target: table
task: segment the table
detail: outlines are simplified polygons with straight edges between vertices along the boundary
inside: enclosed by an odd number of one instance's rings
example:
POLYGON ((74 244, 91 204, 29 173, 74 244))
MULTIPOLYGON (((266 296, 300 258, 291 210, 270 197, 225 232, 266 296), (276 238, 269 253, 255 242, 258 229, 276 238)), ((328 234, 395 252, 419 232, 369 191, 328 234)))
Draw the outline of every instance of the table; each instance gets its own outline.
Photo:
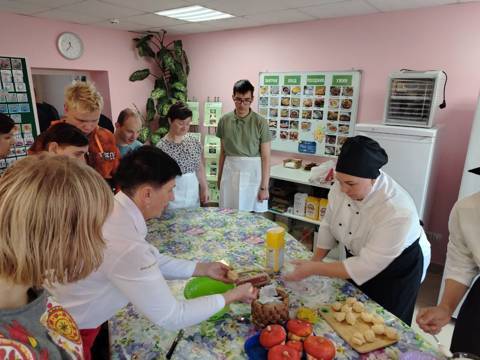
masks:
MULTIPOLYGON (((149 221, 147 240, 164 253, 180 258, 193 260, 212 261, 224 260, 238 269, 244 268, 261 267, 264 262, 264 247, 263 238, 266 231, 275 224, 260 215, 217 208, 199 208, 197 209, 184 209, 167 212, 162 218, 149 221)), ((361 357, 353 350, 321 319, 314 327, 315 334, 329 338, 335 342, 337 347, 337 359, 398 359, 400 354, 408 351, 419 350, 438 356, 434 347, 420 335, 377 304, 370 300, 353 285, 343 280, 318 277, 309 278, 301 282, 285 284, 278 280, 287 290, 290 295, 292 316, 298 307, 307 306, 318 309, 322 304, 344 299, 348 296, 355 296, 365 303, 368 310, 381 314, 389 325, 398 329, 402 339, 394 346, 361 357)), ((246 359, 243 347, 245 340, 256 332, 249 319, 250 306, 246 304, 232 304, 230 312, 222 319, 216 322, 205 321, 198 325, 186 329, 183 338, 178 344, 172 359, 204 360, 215 359, 246 359)), ((163 359, 177 333, 161 329, 136 312, 130 304, 109 321, 112 359, 163 359)), ((287 233, 286 242, 286 255, 290 258, 309 258, 312 254, 287 233)), ((186 281, 169 281, 172 291, 179 298, 183 298, 183 288, 186 281)))

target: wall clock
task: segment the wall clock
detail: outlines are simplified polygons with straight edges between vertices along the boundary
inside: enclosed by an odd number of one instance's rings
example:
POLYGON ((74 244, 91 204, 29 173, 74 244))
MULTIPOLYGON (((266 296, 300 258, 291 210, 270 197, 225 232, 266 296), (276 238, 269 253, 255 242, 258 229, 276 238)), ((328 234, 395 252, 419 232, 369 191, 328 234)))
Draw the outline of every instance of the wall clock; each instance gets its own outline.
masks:
POLYGON ((59 35, 57 42, 57 46, 59 53, 67 59, 72 60, 80 58, 82 56, 84 48, 83 47, 83 43, 81 39, 77 34, 70 32, 64 32, 59 35))

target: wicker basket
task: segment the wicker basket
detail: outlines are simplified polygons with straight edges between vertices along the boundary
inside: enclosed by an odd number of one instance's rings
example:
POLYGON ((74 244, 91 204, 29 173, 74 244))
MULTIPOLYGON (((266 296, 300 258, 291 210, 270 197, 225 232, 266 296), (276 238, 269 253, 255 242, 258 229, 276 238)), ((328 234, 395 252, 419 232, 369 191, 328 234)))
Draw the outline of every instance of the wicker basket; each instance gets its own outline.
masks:
POLYGON ((282 300, 282 303, 275 303, 261 304, 258 300, 254 300, 251 305, 252 322, 256 327, 260 329, 265 327, 271 324, 283 324, 289 320, 289 298, 287 293, 281 288, 277 288, 277 293, 282 300))

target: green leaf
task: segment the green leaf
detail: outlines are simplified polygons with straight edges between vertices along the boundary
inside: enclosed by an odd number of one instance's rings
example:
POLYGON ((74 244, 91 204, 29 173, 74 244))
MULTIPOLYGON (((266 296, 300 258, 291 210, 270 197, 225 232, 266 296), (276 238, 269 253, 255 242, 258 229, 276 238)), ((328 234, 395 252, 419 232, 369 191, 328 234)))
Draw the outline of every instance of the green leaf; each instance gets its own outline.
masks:
POLYGON ((161 88, 155 88, 151 93, 150 97, 155 100, 160 100, 158 99, 162 98, 166 96, 166 90, 161 88))
POLYGON ((168 52, 163 56, 162 60, 164 67, 172 72, 175 72, 176 68, 175 63, 175 61, 171 54, 168 52))
POLYGON ((174 82, 176 83, 173 83, 171 87, 172 87, 172 88, 184 93, 188 90, 187 89, 183 83, 179 82, 174 82))
POLYGON ((148 122, 152 121, 155 115, 155 108, 154 101, 152 98, 148 98, 146 107, 147 111, 147 117, 146 115, 147 122, 148 122))
POLYGON ((159 78, 155 80, 155 85, 154 87, 156 88, 165 89, 165 84, 163 78, 159 78))
POLYGON ((129 80, 133 82, 134 81, 139 81, 143 80, 149 76, 150 75, 150 71, 147 67, 147 69, 139 70, 136 71, 130 75, 129 80))
POLYGON ((138 139, 140 142, 144 143, 149 139, 150 135, 150 129, 146 127, 143 127, 140 131, 138 139))
POLYGON ((136 45, 137 49, 138 48, 149 42, 153 36, 152 34, 148 34, 140 38, 134 38, 133 40, 135 41, 136 45))
POLYGON ((155 53, 152 49, 148 43, 146 43, 144 44, 138 48, 140 55, 140 49, 144 55, 142 56, 147 56, 153 58, 155 57, 155 53))
POLYGON ((158 144, 159 140, 160 142, 161 136, 157 134, 152 134, 151 137, 151 144, 154 145, 158 144))
POLYGON ((183 55, 183 49, 182 40, 175 40, 173 44, 175 56, 179 62, 182 59, 183 55))
POLYGON ((168 132, 169 129, 165 127, 160 127, 153 133, 160 136, 161 137, 165 136, 168 132))
POLYGON ((183 102, 186 102, 187 101, 187 97, 186 97, 185 93, 181 92, 175 92, 174 95, 175 98, 183 102))
POLYGON ((161 115, 164 116, 166 116, 168 112, 171 105, 167 103, 168 104, 164 104, 162 107, 161 115))
POLYGON ((185 63, 185 71, 187 75, 190 73, 190 67, 188 58, 186 53, 185 50, 182 50, 184 63, 185 63))

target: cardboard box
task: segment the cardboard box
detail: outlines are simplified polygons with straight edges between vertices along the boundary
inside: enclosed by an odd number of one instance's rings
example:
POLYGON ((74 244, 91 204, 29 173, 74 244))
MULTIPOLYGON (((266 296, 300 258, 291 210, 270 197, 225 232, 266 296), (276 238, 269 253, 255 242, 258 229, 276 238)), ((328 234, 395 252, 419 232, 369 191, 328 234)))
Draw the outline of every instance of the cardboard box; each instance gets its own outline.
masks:
POLYGON ((304 193, 296 193, 294 197, 294 202, 293 213, 298 216, 305 216, 305 212, 306 200, 308 196, 308 194, 304 193))

